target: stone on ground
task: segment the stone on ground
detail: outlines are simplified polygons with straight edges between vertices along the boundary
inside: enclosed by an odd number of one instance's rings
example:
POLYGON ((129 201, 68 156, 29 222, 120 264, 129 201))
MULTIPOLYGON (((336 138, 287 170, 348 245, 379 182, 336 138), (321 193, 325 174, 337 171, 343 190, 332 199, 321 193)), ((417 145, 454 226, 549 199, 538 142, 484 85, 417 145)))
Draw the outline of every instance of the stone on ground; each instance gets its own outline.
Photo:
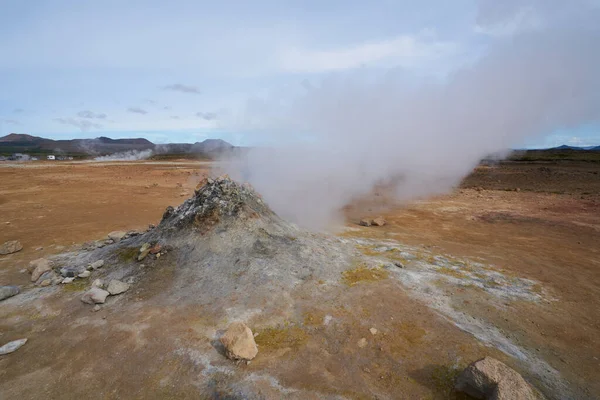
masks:
POLYGON ((127 232, 121 231, 113 231, 108 234, 108 238, 114 241, 115 243, 120 241, 122 239, 127 235, 127 232))
POLYGON ((49 260, 42 258, 29 262, 29 270, 32 271, 31 281, 36 282, 40 277, 44 273, 51 270, 51 264, 49 260))
POLYGON ((371 220, 367 219, 361 219, 359 223, 362 226, 367 226, 365 227, 371 226, 371 220))
POLYGON ((357 344, 359 348, 363 348, 367 345, 367 341, 366 338, 361 338, 357 343, 357 344))
POLYGON ((224 334, 220 339, 220 341, 225 348, 227 357, 234 360, 252 360, 257 355, 258 351, 251 329, 241 322, 234 322, 229 326, 224 334))
POLYGON ((11 241, 8 241, 0 245, 0 255, 6 255, 18 252, 18 251, 22 250, 23 246, 22 245, 19 241, 15 240, 11 241))
POLYGON ((457 379, 455 388, 459 391, 463 392, 477 399, 507 400, 511 399, 528 400, 534 400, 538 398, 530 386, 521 375, 503 363, 491 357, 486 357, 473 363, 466 368, 457 379))
POLYGON ((78 275, 79 278, 87 278, 91 275, 91 271, 87 270, 79 274, 78 275))
POLYGON ((97 287, 94 287, 89 290, 82 296, 81 301, 87 304, 96 304, 105 302, 106 298, 110 294, 108 291, 101 289, 97 287))
POLYGON ((111 296, 112 295, 117 295, 123 293, 129 289, 130 285, 124 282, 117 280, 111 280, 108 285, 107 289, 111 296))
POLYGON ((98 260, 90 264, 91 269, 95 270, 101 268, 104 264, 104 260, 98 260))
POLYGON ((15 286, 0 286, 0 301, 16 295, 20 293, 20 291, 19 287, 15 286))
POLYGON ((24 338, 25 339, 20 339, 13 341, 10 342, 0 347, 0 355, 3 355, 11 353, 17 350, 26 343, 28 339, 24 338))
POLYGON ((371 224, 375 226, 383 226, 386 224, 386 220, 383 217, 379 216, 371 221, 371 224))

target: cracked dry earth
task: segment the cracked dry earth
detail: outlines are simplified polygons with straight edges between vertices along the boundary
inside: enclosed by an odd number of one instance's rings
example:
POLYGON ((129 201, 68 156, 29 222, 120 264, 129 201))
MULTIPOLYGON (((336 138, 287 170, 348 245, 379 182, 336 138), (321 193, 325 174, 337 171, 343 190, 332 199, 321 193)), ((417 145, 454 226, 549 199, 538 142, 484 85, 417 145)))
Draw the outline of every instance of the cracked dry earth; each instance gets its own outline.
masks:
MULTIPOLYGON (((463 398, 452 389, 456 374, 471 362, 489 354, 516 369, 549 399, 593 399, 599 397, 600 277, 598 259, 600 212, 597 195, 554 194, 538 191, 475 190, 467 187, 445 196, 382 211, 388 223, 385 227, 360 227, 356 223, 364 214, 364 207, 348 208, 348 226, 335 237, 304 234, 283 223, 272 229, 269 221, 251 232, 266 230, 261 255, 249 257, 249 277, 232 267, 227 294, 217 298, 215 285, 202 286, 212 275, 181 275, 182 260, 177 249, 143 267, 115 255, 98 275, 135 278, 130 292, 110 298, 97 313, 78 299, 91 282, 43 288, 26 288, 28 275, 17 272, 38 255, 30 248, 2 260, 2 284, 22 284, 23 293, 0 303, 1 342, 27 337, 29 342, 13 354, 0 358, 0 398, 265 398, 432 399, 463 398), (344 253, 328 273, 290 269, 283 286, 248 288, 261 257, 268 258, 270 237, 285 237, 290 248, 323 245, 321 254, 300 256, 317 262, 333 248, 344 253), (243 320, 257 333, 258 357, 249 364, 234 364, 216 350, 213 339, 231 320, 243 320)), ((156 167, 140 164, 127 170, 134 182, 156 167)), ((73 246, 63 258, 97 256, 73 246)), ((163 199, 146 207, 158 216, 169 203, 163 199)), ((11 194, 3 193, 2 215, 10 215, 11 194)), ((199 254, 221 251, 209 240, 199 254)), ((106 182, 105 190, 124 190, 121 182, 106 182)), ((246 248, 241 236, 230 234, 240 250, 246 248)), ((9 239, 3 231, 0 239, 8 240, 27 232, 15 230, 9 239)), ((244 228, 228 224, 222 235, 244 228)), ((67 245, 72 239, 59 235, 54 239, 67 245)), ((153 221, 138 221, 128 226, 134 228, 153 221)), ((112 250, 109 245, 101 250, 105 256, 112 250)), ((201 263, 206 259, 198 256, 192 263, 201 263)))

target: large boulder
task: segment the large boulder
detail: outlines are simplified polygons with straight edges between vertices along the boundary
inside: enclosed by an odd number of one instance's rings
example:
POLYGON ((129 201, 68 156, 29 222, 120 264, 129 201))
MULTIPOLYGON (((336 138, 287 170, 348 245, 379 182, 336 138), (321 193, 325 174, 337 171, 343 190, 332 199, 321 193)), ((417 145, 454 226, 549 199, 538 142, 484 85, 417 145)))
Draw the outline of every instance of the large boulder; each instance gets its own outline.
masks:
POLYGON ((251 329, 241 322, 233 322, 220 339, 220 341, 224 347, 228 358, 235 360, 252 360, 257 355, 258 351, 251 329))
POLYGON ((461 374, 458 378, 455 386, 456 390, 463 392, 476 399, 497 400, 535 400, 539 398, 534 391, 524 379, 521 375, 503 363, 491 357, 486 357, 469 365, 461 374))
POLYGON ((82 296, 81 301, 87 304, 96 304, 100 303, 100 304, 104 303, 106 299, 110 293, 107 291, 97 287, 93 287, 89 290, 82 296))
POLYGON ((20 293, 20 291, 19 287, 15 286, 0 286, 0 301, 16 295, 20 293))
POLYGON ((14 253, 19 251, 23 248, 22 244, 18 241, 16 240, 12 240, 14 241, 8 241, 0 245, 0 255, 5 255, 14 253))

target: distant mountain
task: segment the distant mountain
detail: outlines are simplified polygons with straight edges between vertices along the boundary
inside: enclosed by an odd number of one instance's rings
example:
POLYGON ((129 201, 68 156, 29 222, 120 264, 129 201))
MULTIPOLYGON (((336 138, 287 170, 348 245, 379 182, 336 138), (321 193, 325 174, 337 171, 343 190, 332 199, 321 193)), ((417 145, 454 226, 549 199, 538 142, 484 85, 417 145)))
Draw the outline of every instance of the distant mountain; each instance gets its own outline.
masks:
POLYGON ((192 145, 191 150, 193 152, 207 153, 228 151, 233 149, 235 147, 222 139, 207 139, 202 142, 197 142, 192 145))
POLYGON ((144 138, 113 139, 106 137, 91 139, 54 140, 24 134, 13 133, 0 138, 0 154, 27 153, 34 154, 66 154, 84 157, 89 156, 108 155, 121 152, 152 150, 157 154, 196 154, 210 156, 233 150, 234 146, 221 139, 208 139, 202 142, 192 143, 155 144, 144 138))
POLYGON ((600 150, 600 146, 591 146, 581 147, 566 145, 562 145, 557 147, 546 149, 549 150, 575 150, 579 151, 579 150, 583 151, 588 150, 596 151, 600 150))

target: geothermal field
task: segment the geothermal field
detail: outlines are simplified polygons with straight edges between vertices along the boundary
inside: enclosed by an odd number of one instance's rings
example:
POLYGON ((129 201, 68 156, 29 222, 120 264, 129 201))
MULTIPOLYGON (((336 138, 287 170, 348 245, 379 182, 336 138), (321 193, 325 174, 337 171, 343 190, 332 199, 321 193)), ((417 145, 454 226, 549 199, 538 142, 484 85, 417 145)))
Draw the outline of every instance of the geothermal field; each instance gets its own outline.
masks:
POLYGON ((580 161, 505 161, 477 167, 458 185, 445 194, 399 202, 384 185, 340 208, 341 219, 322 229, 306 229, 277 214, 256 188, 218 173, 215 162, 182 160, 178 161, 0 163, 0 245, 7 242, 0 257, 0 346, 4 345, 0 359, 0 399, 162 399, 181 398, 224 399, 455 399, 478 398, 527 399, 599 399, 600 395, 600 163, 580 161))

